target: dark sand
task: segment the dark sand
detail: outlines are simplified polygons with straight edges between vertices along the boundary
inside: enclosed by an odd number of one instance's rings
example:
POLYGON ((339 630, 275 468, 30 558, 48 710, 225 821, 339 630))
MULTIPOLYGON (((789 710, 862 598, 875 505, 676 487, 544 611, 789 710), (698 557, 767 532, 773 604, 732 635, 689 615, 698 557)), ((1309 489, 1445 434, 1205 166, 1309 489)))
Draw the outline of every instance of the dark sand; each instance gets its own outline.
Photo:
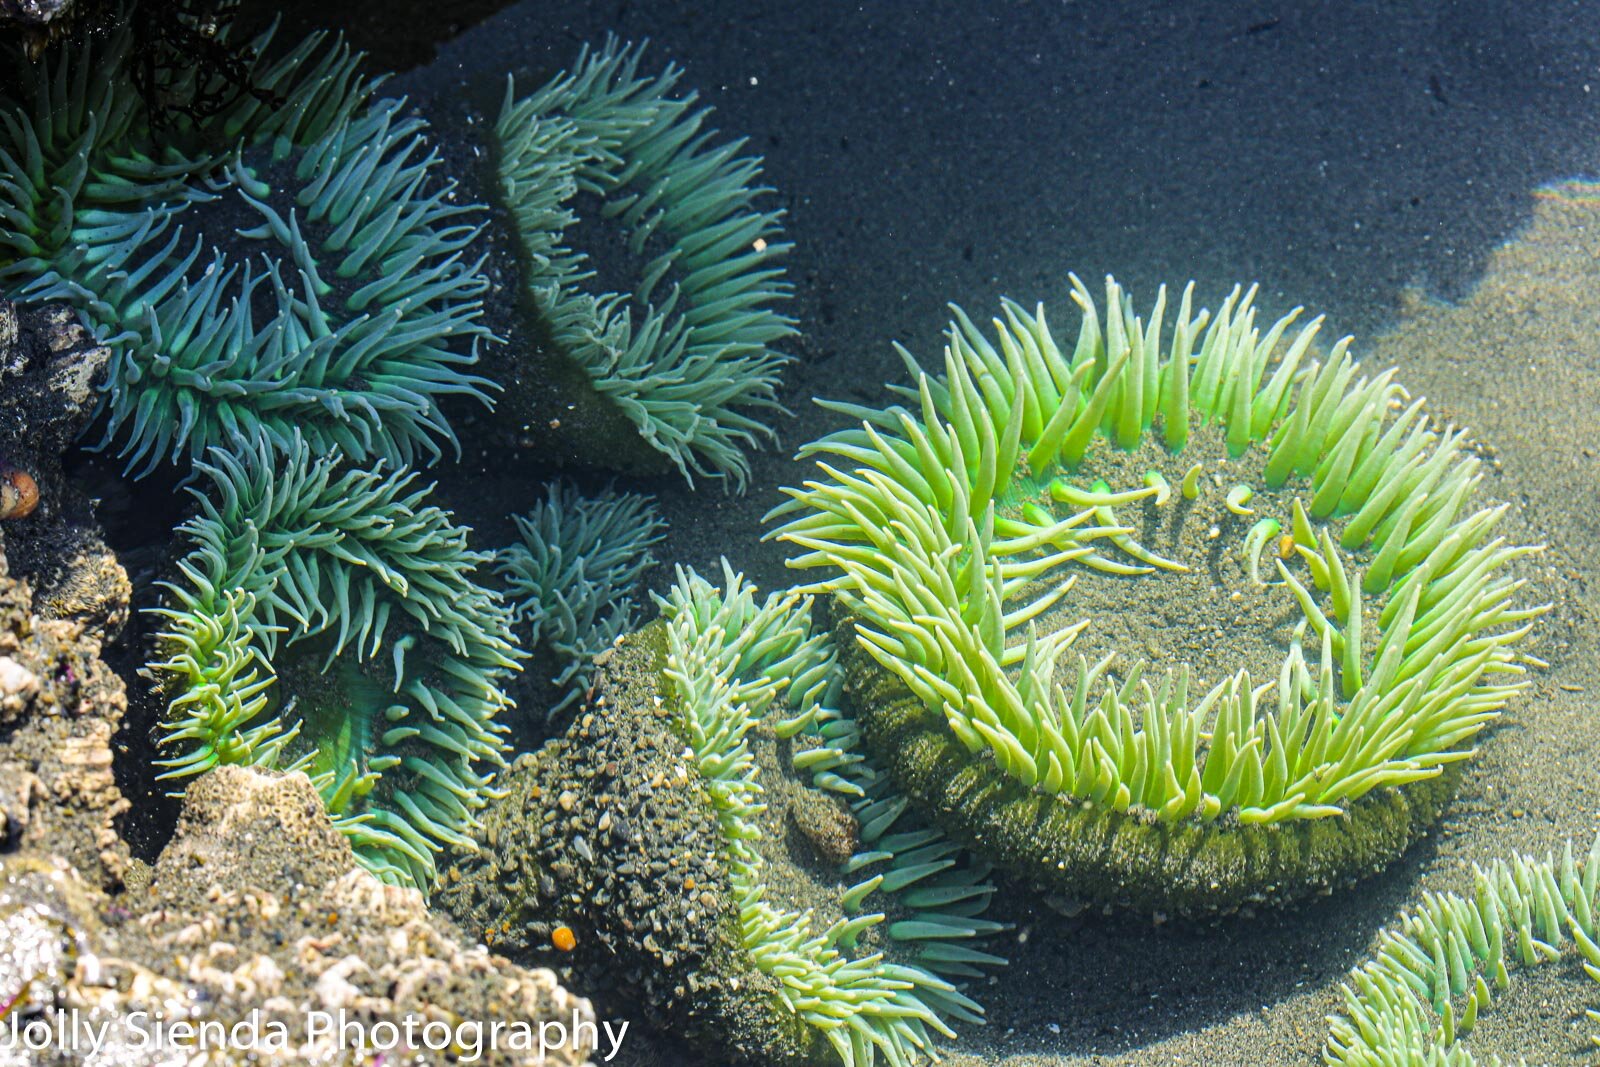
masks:
MULTIPOLYGON (((788 209, 801 338, 786 397, 798 415, 782 427, 785 449, 756 458, 751 491, 741 499, 654 482, 674 529, 660 556, 708 571, 724 553, 767 588, 788 581, 778 548, 758 544, 760 515, 806 471, 786 454, 837 423, 808 404, 813 394, 874 402, 900 373, 889 340, 934 358, 949 300, 984 318, 1002 295, 1050 302, 1070 330, 1064 273, 1115 274, 1148 303, 1157 283, 1193 279, 1210 305, 1236 281, 1260 281, 1268 313, 1304 303, 1375 364, 1401 366, 1401 379, 1500 450, 1503 471, 1487 485, 1550 542, 1536 594, 1558 605, 1530 650, 1552 662, 1491 736, 1440 827, 1390 870, 1354 891, 1296 910, 1197 928, 1094 916, 1065 921, 1019 893, 997 900, 994 915, 1015 920, 1010 969, 980 993, 992 1020, 949 1053, 953 1065, 1313 1064, 1344 973, 1370 949, 1375 933, 1425 890, 1466 886, 1470 864, 1516 849, 1547 851, 1569 834, 1585 845, 1600 823, 1594 576, 1600 572, 1600 520, 1593 477, 1600 434, 1600 208, 1533 198, 1542 182, 1600 170, 1600 6, 1550 1, 1523 4, 1147 3, 575 3, 527 0, 442 45, 434 65, 397 83, 430 94, 497 97, 500 71, 517 71, 529 89, 607 32, 653 39, 656 58, 681 62, 726 131, 748 134, 788 209)), ((1581 1007, 1600 1002, 1600 986, 1541 971, 1482 1023, 1472 1048, 1566 1065, 1595 1061, 1581 1007)), ((634 1044, 634 1062, 702 1064, 700 1056, 634 1044)), ((626 1013, 600 990, 586 990, 604 1015, 626 1013)))

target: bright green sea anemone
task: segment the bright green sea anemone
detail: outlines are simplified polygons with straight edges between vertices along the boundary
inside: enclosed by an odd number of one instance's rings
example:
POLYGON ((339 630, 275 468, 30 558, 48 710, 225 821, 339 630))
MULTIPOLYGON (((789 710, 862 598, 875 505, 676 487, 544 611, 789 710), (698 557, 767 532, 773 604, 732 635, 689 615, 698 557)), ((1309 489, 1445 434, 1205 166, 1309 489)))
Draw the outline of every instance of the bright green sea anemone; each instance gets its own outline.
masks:
POLYGON ((610 41, 600 50, 583 49, 576 66, 520 100, 510 82, 497 127, 501 189, 523 242, 527 290, 560 353, 582 367, 596 391, 626 414, 646 440, 692 482, 695 475, 727 479, 741 489, 749 472, 744 451, 772 435, 762 416, 782 411, 775 394, 785 357, 772 348, 794 333, 793 322, 773 309, 790 291, 777 260, 791 247, 781 239, 779 210, 761 207, 760 160, 739 154, 744 141, 718 142, 694 93, 672 96, 682 71, 672 65, 656 76, 638 75, 643 48, 610 41), (591 265, 625 256, 637 262, 631 292, 599 292, 591 265), (616 249, 593 243, 602 221, 620 231, 616 249))
MULTIPOLYGON (((316 35, 275 60, 258 59, 248 72, 252 90, 200 125, 181 117, 157 129, 132 80, 132 38, 125 28, 98 44, 63 44, 19 98, 0 101, 0 289, 16 297, 71 302, 111 349, 105 438, 141 475, 163 460, 199 459, 212 447, 247 448, 260 436, 285 447, 297 432, 320 454, 337 451, 359 462, 378 457, 399 465, 440 454, 440 442, 455 439, 438 405, 453 394, 485 399, 486 381, 465 372, 487 330, 476 322, 485 281, 466 251, 480 229, 473 208, 452 202, 453 184, 439 179, 418 118, 405 116, 403 101, 371 99, 376 82, 363 77, 349 48, 316 35)), ((254 43, 257 54, 267 50, 270 34, 254 43)))
POLYGON ((469 848, 477 813, 491 796, 492 769, 503 762, 500 717, 510 704, 500 685, 519 664, 506 605, 477 583, 475 572, 493 557, 468 549, 466 531, 433 505, 408 471, 341 470, 335 456, 313 457, 309 445, 296 437, 285 454, 266 443, 238 454, 219 450, 195 467, 210 483, 208 491, 193 490, 201 511, 179 529, 194 547, 178 564, 183 579, 171 584, 153 672, 171 701, 162 728, 164 778, 183 778, 226 762, 307 771, 363 864, 387 881, 428 888, 435 872, 435 854, 448 844, 469 848))
POLYGON ((1321 320, 1292 332, 1293 315, 1259 329, 1251 293, 1234 292, 1214 315, 1193 311, 1190 287, 1167 334, 1165 290, 1146 322, 1110 279, 1105 318, 1073 278, 1082 323, 1072 351, 1058 349, 1044 317, 1008 302, 991 341, 958 310, 940 379, 915 367, 904 407, 830 406, 861 421, 808 447, 822 472, 775 512, 787 521, 773 535, 804 550, 790 565, 829 570, 812 588, 836 593, 856 619, 857 646, 845 655, 859 722, 899 787, 994 861, 1056 892, 1156 911, 1217 911, 1324 890, 1387 863, 1435 814, 1478 737, 1521 683, 1513 649, 1541 609, 1522 605, 1510 564, 1536 550, 1495 535, 1507 508, 1473 503, 1483 474, 1461 431, 1436 427, 1387 372, 1364 376, 1342 340, 1319 361, 1311 348, 1321 320))
POLYGON ((932 1055, 934 1035, 954 1036, 946 1019, 981 1022, 981 1008, 936 970, 957 977, 982 974, 978 968, 1005 962, 968 945, 1004 927, 979 917, 994 890, 984 880, 989 868, 962 862, 961 849, 935 829, 895 824, 907 802, 885 793, 882 776, 865 756, 853 751, 857 730, 839 706, 840 683, 831 633, 812 630, 810 598, 780 592, 757 604, 755 590, 724 564, 723 589, 680 569, 677 584, 659 601, 668 626, 669 650, 665 674, 673 682, 675 718, 718 813, 742 944, 755 968, 780 980, 777 990, 785 1013, 797 1015, 822 1036, 846 1067, 870 1067, 880 1055, 890 1064, 910 1064, 932 1055), (780 739, 810 733, 831 743, 798 749, 794 766, 829 778, 821 784, 858 798, 864 849, 847 863, 845 873, 864 879, 842 893, 844 917, 819 930, 812 915, 775 906, 765 881, 759 817, 763 807, 759 768, 747 736, 766 717, 780 739), (858 945, 887 915, 862 907, 872 893, 898 898, 903 916, 886 928, 890 942, 918 948, 920 965, 896 962, 858 945))
MULTIPOLYGON (((1516 977, 1538 967, 1561 970, 1560 962, 1577 960, 1589 978, 1600 983, 1600 841, 1598 837, 1583 862, 1575 862, 1569 841, 1559 860, 1518 855, 1473 869, 1473 893, 1425 893, 1421 906, 1381 933, 1375 956, 1352 972, 1342 990, 1342 1011, 1332 1018, 1322 1059, 1331 1067, 1473 1067, 1478 1062, 1466 1041, 1498 995, 1504 996, 1516 977)), ((1590 1011, 1589 1019, 1600 1023, 1600 1012, 1590 1011)), ((1496 1067, 1503 1061, 1493 1056, 1488 1062, 1496 1067)))

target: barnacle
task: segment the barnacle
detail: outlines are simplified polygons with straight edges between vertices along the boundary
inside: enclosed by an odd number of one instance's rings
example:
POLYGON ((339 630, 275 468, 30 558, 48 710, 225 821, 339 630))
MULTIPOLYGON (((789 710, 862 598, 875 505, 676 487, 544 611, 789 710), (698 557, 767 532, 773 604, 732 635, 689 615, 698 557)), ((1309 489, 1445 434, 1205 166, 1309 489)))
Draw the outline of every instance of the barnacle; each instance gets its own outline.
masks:
POLYGON ((521 235, 528 292, 559 351, 582 367, 595 390, 624 413, 648 442, 685 475, 721 478, 742 489, 749 472, 744 450, 772 436, 761 415, 782 410, 775 395, 785 357, 771 347, 794 333, 793 322, 772 308, 790 293, 777 260, 791 247, 780 238, 780 210, 761 207, 760 160, 739 154, 743 140, 718 143, 694 94, 672 95, 682 73, 675 65, 652 77, 637 73, 644 49, 611 41, 598 50, 584 49, 574 67, 520 100, 510 82, 497 126, 501 191, 521 235), (624 254, 640 261, 632 292, 597 292, 591 262, 624 254), (580 245, 576 232, 600 218, 625 232, 625 250, 580 245))
POLYGON ((341 470, 336 456, 313 457, 308 443, 294 436, 286 453, 265 442, 239 454, 216 449, 195 467, 210 482, 208 492, 193 489, 200 511, 179 529, 194 547, 177 565, 182 578, 168 585, 169 605, 152 611, 166 620, 152 669, 170 700, 160 739, 166 779, 186 778, 223 763, 306 770, 363 863, 385 880, 428 888, 435 870, 434 854, 447 844, 466 847, 503 755, 501 715, 510 704, 500 685, 519 664, 506 605, 476 582, 474 572, 492 557, 467 548, 467 531, 431 504, 408 470, 341 470))
POLYGON ((790 566, 828 569, 810 588, 835 593, 856 619, 857 643, 844 654, 864 735, 900 788, 996 862, 1060 893, 1159 911, 1228 911, 1252 901, 1293 899, 1385 864, 1435 815, 1477 737, 1521 684, 1513 648, 1542 609, 1521 605, 1508 565, 1536 550, 1494 535, 1507 508, 1471 504, 1483 474, 1461 431, 1436 427, 1386 372, 1364 376, 1341 340, 1318 362, 1311 348, 1321 320, 1291 332, 1295 314, 1258 328, 1251 292, 1234 291, 1214 315, 1192 311, 1192 286, 1184 291, 1170 336, 1164 336, 1165 289, 1147 323, 1109 278, 1105 319, 1077 278, 1072 280, 1083 320, 1072 352, 1058 349, 1044 317, 1007 301, 992 341, 957 309, 941 378, 924 373, 902 349, 915 381, 890 408, 827 405, 860 421, 807 447, 822 472, 773 513, 787 521, 772 534, 804 550, 790 566), (1291 535, 1293 559, 1261 558, 1281 532, 1291 535))
MULTIPOLYGON (((1380 933, 1376 952, 1341 987, 1341 1012, 1332 1017, 1322 1060, 1331 1067, 1427 1064, 1442 1067, 1473 1067, 1478 1062, 1466 1041, 1498 995, 1505 995, 1518 974, 1576 956, 1589 977, 1600 983, 1600 932, 1597 928, 1597 890, 1600 886, 1600 840, 1598 836, 1585 859, 1576 863, 1569 840, 1558 859, 1519 855, 1474 868, 1471 894, 1425 892, 1420 906, 1380 933)), ((1600 1021, 1600 1013, 1589 1011, 1590 1021, 1600 1021)))
POLYGON ((202 121, 167 115, 160 129, 133 84, 133 37, 123 28, 101 43, 65 44, 18 99, 0 101, 0 288, 14 296, 71 302, 114 352, 108 373, 105 440, 141 475, 163 460, 198 459, 211 447, 238 448, 264 436, 284 448, 296 431, 319 453, 338 451, 360 462, 379 457, 398 465, 441 454, 440 441, 455 440, 438 404, 457 393, 485 400, 486 381, 466 372, 486 331, 476 320, 485 281, 465 251, 479 230, 474 209, 451 202, 453 185, 434 176, 436 156, 424 147, 422 120, 405 115, 403 101, 379 99, 348 48, 315 35, 275 60, 263 59, 271 33, 251 45, 250 93, 226 92, 211 83, 166 87, 187 97, 227 100, 202 121))
POLYGON ((756 969, 782 980, 775 988, 784 1008, 820 1033, 844 1064, 911 1063, 931 1054, 935 1033, 953 1037, 947 1019, 981 1022, 981 1009, 947 977, 975 976, 1004 959, 954 942, 989 936, 1004 926, 979 917, 994 889, 985 882, 989 867, 961 861, 961 849, 935 828, 894 824, 908 805, 885 789, 885 776, 853 745, 858 732, 841 705, 841 689, 831 633, 812 630, 810 598, 780 592, 757 604, 754 589, 724 563, 724 585, 720 590, 693 572, 680 569, 676 585, 659 601, 668 629, 667 677, 674 683, 676 720, 716 809, 743 948, 756 969), (779 738, 810 731, 826 743, 797 752, 795 767, 821 777, 821 785, 858 798, 864 848, 845 865, 851 876, 882 868, 841 893, 845 915, 819 930, 812 915, 775 906, 763 876, 760 774, 746 735, 768 716, 779 738), (886 919, 883 911, 865 911, 864 903, 874 892, 898 896, 905 914, 886 928, 890 941, 916 947, 916 963, 894 962, 881 951, 858 953, 858 941, 886 919))
POLYGON ((565 692, 550 714, 560 710, 587 690, 594 658, 635 625, 635 606, 631 596, 641 575, 656 562, 649 550, 662 539, 665 526, 650 498, 638 494, 609 492, 586 498, 569 484, 552 483, 545 498, 524 515, 513 516, 522 541, 498 552, 497 572, 504 579, 519 635, 525 634, 525 648, 551 653, 559 665, 552 682, 565 692))

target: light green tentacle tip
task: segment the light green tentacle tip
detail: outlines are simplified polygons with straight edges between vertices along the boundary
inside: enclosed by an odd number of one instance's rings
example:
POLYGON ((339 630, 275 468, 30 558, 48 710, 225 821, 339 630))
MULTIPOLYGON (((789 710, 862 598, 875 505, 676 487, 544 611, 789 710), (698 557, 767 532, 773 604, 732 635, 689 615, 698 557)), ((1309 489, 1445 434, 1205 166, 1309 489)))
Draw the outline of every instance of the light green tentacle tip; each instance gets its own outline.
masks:
POLYGON ((1183 497, 1187 500, 1194 500, 1199 496, 1200 488, 1200 479, 1205 467, 1200 463, 1195 463, 1184 472, 1181 482, 1181 490, 1183 497))
POLYGON ((1142 480, 1145 486, 1155 489, 1154 502, 1158 506, 1164 505, 1170 497, 1171 487, 1161 472, 1157 470, 1151 470, 1146 472, 1142 480))
POLYGON ((1243 553, 1248 562, 1249 577, 1252 585, 1262 585, 1259 569, 1260 555, 1267 542, 1279 533, 1281 526, 1276 518, 1264 518, 1257 521, 1251 528, 1245 539, 1243 553))

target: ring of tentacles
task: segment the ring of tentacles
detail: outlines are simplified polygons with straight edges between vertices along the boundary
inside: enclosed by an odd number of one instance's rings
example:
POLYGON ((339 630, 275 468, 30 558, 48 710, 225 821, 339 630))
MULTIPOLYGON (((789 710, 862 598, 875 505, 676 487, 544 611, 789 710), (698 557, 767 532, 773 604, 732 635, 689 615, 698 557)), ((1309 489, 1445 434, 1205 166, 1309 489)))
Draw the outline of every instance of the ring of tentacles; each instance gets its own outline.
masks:
POLYGON ((914 381, 891 407, 825 404, 859 421, 806 447, 821 472, 768 517, 785 521, 770 534, 802 550, 789 565, 825 570, 811 588, 836 594, 854 638, 846 666, 862 732, 902 788, 987 857, 1065 900, 1169 913, 1221 912, 1323 892, 1385 865, 1437 816, 1481 734, 1524 682, 1516 646, 1543 608, 1524 604, 1515 562, 1538 550, 1498 535, 1508 507, 1479 500, 1485 469, 1461 430, 1437 426, 1387 371, 1369 376, 1350 355, 1348 337, 1322 353, 1314 346, 1321 319, 1296 328, 1297 312, 1261 328, 1251 292, 1234 291, 1213 314, 1195 310, 1190 285, 1169 331, 1164 288, 1147 320, 1110 278, 1104 317, 1080 281, 1071 279, 1082 320, 1073 349, 1058 348, 1044 315, 1007 302, 990 339, 957 308, 940 377, 926 373, 901 349, 914 381))

